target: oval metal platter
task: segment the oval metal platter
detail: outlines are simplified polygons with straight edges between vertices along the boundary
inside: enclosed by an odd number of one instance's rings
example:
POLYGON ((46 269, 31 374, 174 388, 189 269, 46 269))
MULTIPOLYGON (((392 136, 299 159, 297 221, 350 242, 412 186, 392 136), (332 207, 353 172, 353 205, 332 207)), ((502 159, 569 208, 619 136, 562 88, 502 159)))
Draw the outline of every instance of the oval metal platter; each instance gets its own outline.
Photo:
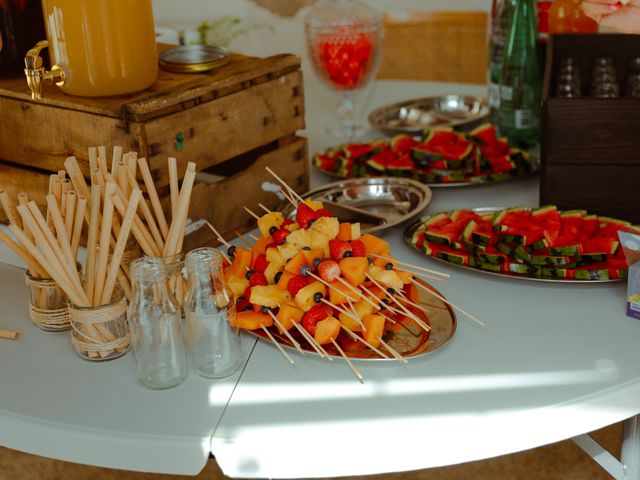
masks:
MULTIPOLYGON (((402 223, 421 213, 430 204, 432 197, 432 193, 429 187, 411 179, 388 177, 379 177, 375 178, 359 178, 349 179, 327 184, 303 194, 302 198, 321 201, 328 210, 342 222, 359 222, 363 233, 379 231, 402 223)), ((281 210, 285 216, 293 215, 293 207, 289 204, 285 204, 281 210)))
POLYGON ((451 94, 441 96, 412 99, 381 107, 371 112, 367 118, 373 127, 391 135, 400 133, 409 134, 420 134, 427 128, 438 126, 455 126, 460 128, 469 127, 486 119, 489 112, 489 107, 486 99, 482 97, 451 94))
MULTIPOLYGON (((431 330, 427 332, 413 320, 406 316, 395 318, 396 324, 387 326, 382 340, 401 355, 407 359, 424 355, 434 352, 444 346, 454 335, 457 325, 456 317, 451 306, 422 288, 414 287, 414 292, 411 296, 412 301, 420 305, 427 310, 427 314, 412 306, 407 307, 423 321, 428 321, 431 330)), ((379 350, 386 354, 388 358, 382 357, 375 351, 367 347, 361 342, 354 339, 343 330, 338 338, 338 342, 349 358, 357 360, 378 361, 398 361, 382 346, 378 346, 379 350)), ((299 352, 288 338, 274 329, 271 333, 276 341, 283 347, 294 352, 299 352)), ((305 354, 319 355, 302 337, 293 327, 290 332, 294 339, 298 341, 305 354)), ((247 332, 267 342, 272 342, 265 332, 257 330, 247 332)), ((324 345, 327 354, 337 358, 341 358, 340 354, 333 345, 324 345)), ((443 295, 430 285, 417 279, 422 284, 444 299, 443 295)))
MULTIPOLYGON (((494 272, 474 267, 466 266, 453 263, 440 258, 425 254, 422 250, 416 247, 411 241, 414 233, 426 220, 438 214, 439 213, 423 217, 409 225, 405 228, 403 236, 405 241, 408 245, 424 255, 427 258, 458 268, 472 271, 487 275, 529 281, 555 283, 588 284, 618 282, 625 279, 587 280, 552 278, 545 278, 515 274, 494 272)), ((474 212, 479 213, 495 212, 504 209, 497 207, 480 208, 468 209, 474 212)))

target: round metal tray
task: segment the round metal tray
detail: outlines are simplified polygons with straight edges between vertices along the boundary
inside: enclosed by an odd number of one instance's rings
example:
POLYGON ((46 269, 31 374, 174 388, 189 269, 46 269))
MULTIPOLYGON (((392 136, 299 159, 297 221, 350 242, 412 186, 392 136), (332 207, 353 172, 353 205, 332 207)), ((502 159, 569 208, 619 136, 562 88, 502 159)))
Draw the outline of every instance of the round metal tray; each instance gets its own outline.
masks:
MULTIPOLYGON (((415 287, 415 294, 411 296, 412 300, 426 309, 427 314, 414 307, 407 307, 423 321, 427 320, 431 329, 428 333, 414 321, 405 316, 397 319, 397 323, 386 330, 382 339, 405 358, 417 357, 431 353, 441 348, 452 338, 456 330, 457 322, 455 314, 449 304, 420 288, 415 287)), ((358 360, 377 361, 397 361, 391 354, 386 358, 381 357, 375 352, 367 347, 355 349, 345 348, 343 344, 343 349, 350 358, 358 360)), ((272 335, 284 348, 297 353, 297 350, 286 336, 273 329, 272 335)), ((305 353, 319 355, 293 328, 290 332, 300 344, 305 353)), ((247 332, 267 342, 272 343, 265 332, 259 330, 247 332)), ((326 345, 322 347, 333 357, 342 358, 332 345, 326 345)), ((426 282, 415 279, 441 296, 443 295, 426 282)), ((353 341, 352 346, 364 346, 360 341, 353 341)), ((340 335, 347 339, 349 335, 343 332, 340 335)), ((384 347, 380 346, 380 350, 386 353, 384 347)))
MULTIPOLYGON (((593 280, 563 279, 541 278, 515 274, 493 272, 474 267, 459 265, 440 258, 425 254, 424 251, 416 247, 411 241, 414 232, 428 219, 443 212, 439 212, 428 216, 423 217, 409 225, 405 228, 403 236, 406 243, 412 248, 423 254, 427 258, 432 259, 438 262, 453 266, 457 268, 473 271, 492 276, 503 277, 528 281, 555 283, 589 284, 600 283, 607 283, 618 282, 625 279, 593 280)), ((496 212, 505 208, 495 207, 486 207, 484 208, 474 208, 469 210, 477 213, 496 212)))
MULTIPOLYGON (((323 202, 324 206, 342 222, 359 222, 363 233, 378 231, 401 224, 419 214, 428 206, 432 198, 432 193, 430 188, 421 183, 410 179, 389 177, 380 177, 376 178, 359 178, 349 179, 327 184, 303 194, 302 197, 323 202)), ((289 203, 282 207, 283 214, 290 217, 295 211, 289 203)))
POLYGON ((370 124, 375 128, 389 134, 403 133, 408 134, 420 134, 427 128, 435 126, 456 126, 461 128, 468 127, 475 123, 481 122, 489 113, 489 107, 485 98, 474 96, 468 96, 452 94, 442 96, 413 99, 381 107, 371 112, 368 117, 370 124))

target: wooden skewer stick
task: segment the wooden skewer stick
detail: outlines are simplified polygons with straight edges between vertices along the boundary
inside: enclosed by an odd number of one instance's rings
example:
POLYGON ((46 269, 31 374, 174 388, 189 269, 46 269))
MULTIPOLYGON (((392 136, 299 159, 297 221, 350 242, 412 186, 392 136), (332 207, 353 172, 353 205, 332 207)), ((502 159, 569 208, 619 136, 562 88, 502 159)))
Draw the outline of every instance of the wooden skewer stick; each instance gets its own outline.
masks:
POLYGON ((165 247, 163 251, 163 256, 168 256, 175 255, 179 253, 178 249, 182 242, 181 241, 184 237, 184 232, 188 215, 191 195, 196 174, 196 164, 193 162, 189 162, 184 176, 178 200, 178 204, 176 210, 176 217, 172 221, 168 234, 165 247))
POLYGON ((239 238, 246 248, 251 249, 252 247, 251 245, 244 236, 243 234, 236 230, 235 232, 239 238))
POLYGON ((297 208, 297 202, 282 188, 280 188, 280 192, 289 203, 291 203, 294 208, 297 208))
POLYGON ((273 336, 269 330, 263 325, 261 325, 261 328, 286 359, 290 364, 294 364, 293 360, 286 352, 273 336))
POLYGON ((370 279, 376 286, 384 291, 386 296, 393 302, 400 307, 403 312, 412 319, 421 327, 426 331, 430 331, 431 329, 425 322, 412 312, 409 311, 400 301, 396 299, 394 295, 390 294, 383 285, 382 285, 373 278, 369 277, 370 279))
POLYGON ((486 326, 484 322, 481 321, 471 314, 467 312, 461 308, 455 305, 445 298, 417 281, 412 279, 413 283, 435 297, 439 299, 453 308, 459 311, 482 327, 486 326))
POLYGON ((68 191, 66 199, 66 205, 64 221, 66 230, 67 238, 71 239, 73 232, 73 224, 75 217, 75 212, 77 201, 77 194, 73 191, 68 191))
MULTIPOLYGON (((143 215, 155 243, 161 251, 164 249, 165 244, 164 239, 156 223, 155 219, 145 198, 142 196, 139 203, 139 206, 142 210, 143 215)), ((135 177, 130 171, 127 176, 131 191, 139 188, 135 177)))
POLYGON ((76 262, 71 251, 70 241, 66 235, 66 230, 58 206, 55 201, 55 196, 47 196, 47 203, 52 213, 52 217, 60 242, 58 242, 51 231, 46 224, 46 221, 36 204, 32 201, 27 205, 17 207, 25 222, 25 216, 23 212, 29 212, 36 225, 29 226, 37 239, 37 244, 43 246, 48 243, 54 253, 61 263, 63 268, 74 287, 79 291, 82 291, 81 283, 77 269, 76 262), (39 228, 44 237, 40 243, 40 237, 37 233, 39 228))
POLYGON ((359 341, 379 355, 384 358, 391 358, 386 354, 378 349, 361 337, 351 330, 345 326, 341 324, 341 328, 346 331, 353 340, 359 341))
POLYGON ((279 329, 289 340, 299 352, 303 355, 305 354, 300 345, 293 337, 284 326, 277 317, 270 309, 268 312, 279 329))
POLYGON ((378 337, 379 342, 398 360, 402 363, 408 363, 408 361, 400 354, 382 339, 382 337, 378 337))
POLYGON ((439 277, 419 272, 410 271, 410 270, 396 268, 395 270, 398 271, 402 272, 406 272, 424 279, 436 281, 444 283, 448 283, 449 280, 446 278, 439 277))
MULTIPOLYGON (((363 285, 360 286, 364 291, 366 293, 370 296, 370 298, 365 295, 361 297, 366 300, 377 309, 381 310, 389 306, 384 304, 377 296, 363 285), (377 299, 378 303, 373 302, 371 299, 377 299)), ((381 315, 388 321, 393 324, 397 323, 397 321, 387 316, 380 311, 378 311, 377 314, 381 315)))
POLYGON ((295 190, 290 187, 286 182, 275 173, 272 169, 267 166, 265 168, 277 181, 281 183, 282 187, 283 185, 295 200, 296 198, 299 202, 304 203, 304 199, 299 195, 295 191, 295 190))
POLYGON ((48 277, 47 273, 34 257, 21 245, 15 241, 0 228, 0 241, 2 241, 10 248, 26 263, 28 271, 32 276, 42 278, 48 277))
POLYGON ((258 203, 258 206, 263 209, 266 213, 272 213, 271 210, 270 210, 265 206, 261 203, 258 203))
POLYGON ((334 346, 339 352, 357 378, 360 383, 364 383, 363 381, 364 377, 357 369, 354 365, 349 357, 345 353, 335 340, 332 337, 330 340, 334 346))
POLYGON ((317 343, 303 327, 294 321, 293 324, 296 329, 300 332, 303 337, 320 356, 332 360, 328 355, 326 351, 320 347, 317 343))
POLYGON ((101 195, 101 190, 99 185, 95 184, 91 188, 91 202, 89 218, 89 225, 87 241, 86 266, 85 273, 85 286, 91 305, 93 305, 94 299, 95 277, 96 259, 98 240, 98 231, 100 211, 101 195))
POLYGON ((316 280, 324 285, 328 288, 332 289, 337 292, 346 297, 348 300, 353 301, 357 301, 357 299, 354 299, 349 296, 344 294, 346 293, 339 290, 332 285, 313 273, 313 272, 310 271, 306 273, 316 280))
POLYGON ((367 331, 363 323, 360 318, 356 315, 350 313, 344 309, 338 306, 333 304, 324 298, 322 298, 321 301, 326 304, 333 308, 334 308, 345 315, 355 320, 363 330, 363 331, 367 331))
POLYGON ((341 277, 337 277, 337 280, 344 285, 363 299, 377 310, 379 310, 380 309, 379 305, 374 302, 356 288, 349 283, 344 280, 341 277))
POLYGON ((114 146, 113 151, 111 167, 110 173, 116 177, 116 173, 118 168, 118 164, 119 164, 122 158, 123 154, 123 147, 121 146, 114 146))
POLYGON ((394 259, 389 257, 375 254, 371 253, 370 256, 377 258, 380 258, 384 260, 388 260, 390 262, 409 267, 413 269, 446 277, 450 277, 450 274, 430 269, 394 259))
POLYGON ((22 223, 19 218, 16 212, 15 205, 8 194, 5 190, 0 190, 0 201, 7 217, 10 223, 16 224, 17 226, 21 227, 22 223))
POLYGON ((108 304, 111 300, 118 272, 120 268, 121 259, 124 252, 138 204, 141 194, 141 190, 137 189, 132 192, 128 202, 126 211, 123 218, 122 225, 112 256, 111 263, 109 267, 102 294, 100 304, 104 305, 108 304))
POLYGON ((179 194, 178 178, 177 165, 177 159, 174 157, 168 157, 168 169, 170 185, 170 193, 171 207, 172 219, 176 218, 176 211, 178 202, 179 194))
POLYGON ((20 335, 21 335, 19 331, 10 330, 4 329, 0 329, 0 338, 4 339, 15 340, 19 339, 20 335))
POLYGON ((408 299, 402 292, 398 291, 397 292, 397 293, 403 303, 414 307, 419 309, 428 315, 430 313, 428 309, 421 305, 408 299))
POLYGON ((252 234, 248 234, 249 237, 256 242, 260 239, 259 238, 252 234))
POLYGON ((243 206, 243 209, 253 217, 257 220, 261 219, 260 218, 260 217, 248 208, 249 207, 243 206))
POLYGON ((137 159, 139 168, 148 194, 161 232, 166 242, 169 234, 169 227, 156 190, 149 168, 146 158, 142 157, 137 159))
POLYGON ((77 291, 69 280, 61 265, 59 263, 54 253, 50 251, 47 242, 42 242, 42 251, 39 250, 29 239, 15 224, 11 224, 9 227, 19 241, 24 247, 39 263, 47 272, 49 277, 51 277, 66 294, 73 303, 79 306, 88 306, 88 301, 77 291))
POLYGON ((100 231, 99 251, 98 252, 95 279, 94 293, 93 300, 94 304, 91 306, 98 306, 102 297, 106 275, 109 251, 114 208, 112 197, 115 190, 115 184, 110 182, 106 185, 105 190, 102 223, 100 231))
POLYGON ((80 195, 76 204, 76 211, 75 216, 73 221, 73 225, 71 239, 71 245, 72 253, 73 257, 77 259, 77 254, 81 238, 82 228, 83 230, 85 212, 87 203, 87 199, 84 195, 80 195))
POLYGON ((232 246, 232 245, 228 243, 212 225, 209 221, 205 220, 204 219, 205 222, 212 231, 216 237, 218 241, 220 241, 224 246, 228 248, 232 246))

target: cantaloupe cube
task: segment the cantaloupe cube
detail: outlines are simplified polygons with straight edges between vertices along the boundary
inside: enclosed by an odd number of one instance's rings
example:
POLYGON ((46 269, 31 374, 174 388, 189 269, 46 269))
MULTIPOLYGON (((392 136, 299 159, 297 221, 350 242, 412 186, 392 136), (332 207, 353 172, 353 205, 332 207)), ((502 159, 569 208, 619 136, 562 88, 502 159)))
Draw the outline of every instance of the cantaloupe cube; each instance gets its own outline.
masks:
POLYGON ((342 259, 339 263, 343 277, 355 286, 361 285, 365 280, 369 265, 366 257, 349 257, 342 259))
MULTIPOLYGON (((280 306, 280 310, 276 316, 279 321, 283 327, 287 330, 293 329, 294 322, 299 323, 303 316, 304 312, 296 306, 290 303, 285 303, 280 306)), ((280 327, 281 326, 277 326, 280 333, 284 333, 280 327)))
POLYGON ((318 343, 322 345, 332 343, 332 340, 336 339, 340 332, 340 322, 334 317, 331 316, 317 322, 315 326, 314 338, 318 343))
POLYGON ((380 346, 380 340, 383 336, 385 323, 385 318, 380 315, 372 314, 363 317, 363 323, 365 327, 364 338, 365 340, 375 347, 380 346))

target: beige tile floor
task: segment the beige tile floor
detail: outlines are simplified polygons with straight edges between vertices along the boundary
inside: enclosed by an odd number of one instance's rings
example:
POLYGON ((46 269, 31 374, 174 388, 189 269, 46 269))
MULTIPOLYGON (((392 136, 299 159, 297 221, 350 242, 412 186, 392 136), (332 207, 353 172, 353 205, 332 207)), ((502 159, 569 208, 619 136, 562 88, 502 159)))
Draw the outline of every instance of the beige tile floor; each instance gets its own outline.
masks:
MULTIPOLYGON (((450 467, 404 473, 365 477, 349 477, 354 480, 560 480, 606 480, 611 478, 570 440, 512 455, 450 467)), ((78 465, 26 454, 0 447, 0 480, 140 480, 185 480, 189 479, 204 480, 227 480, 212 459, 197 477, 146 474, 78 465)), ((619 455, 622 427, 620 423, 592 433, 594 438, 615 455, 619 455)))

